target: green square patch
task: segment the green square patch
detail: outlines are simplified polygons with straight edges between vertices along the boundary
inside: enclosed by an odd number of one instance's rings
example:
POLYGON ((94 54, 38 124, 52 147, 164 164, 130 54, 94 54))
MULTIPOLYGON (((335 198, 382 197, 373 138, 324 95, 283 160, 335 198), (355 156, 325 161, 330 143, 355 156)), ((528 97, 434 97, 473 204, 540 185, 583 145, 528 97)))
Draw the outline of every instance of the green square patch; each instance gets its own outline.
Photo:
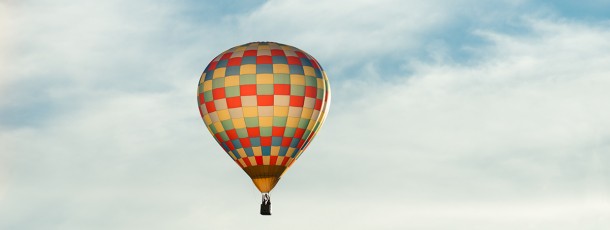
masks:
POLYGON ((222 125, 225 130, 229 130, 234 129, 234 126, 232 120, 228 119, 230 120, 227 120, 221 121, 222 125))
POLYGON ((250 128, 253 127, 258 127, 259 125, 259 118, 257 117, 245 117, 245 121, 246 127, 250 128))
POLYGON ((240 96, 240 87, 238 86, 228 86, 230 87, 225 87, 225 94, 227 98, 230 97, 240 96))
POLYGON ((245 75, 240 75, 240 85, 255 84, 256 84, 256 75, 254 74, 243 74, 245 75))
POLYGON ((285 129, 284 136, 287 137, 293 137, 295 133, 296 129, 297 128, 286 127, 285 129))
POLYGON ((213 100, 213 96, 212 91, 205 91, 204 94, 204 98, 205 102, 209 102, 213 100))
POLYGON ((299 85, 291 85, 291 92, 290 90, 291 95, 300 96, 304 96, 305 90, 305 86, 299 85))
POLYGON ((217 130, 213 124, 212 124, 208 126, 210 128, 211 132, 215 134, 219 132, 217 130))
POLYGON ((317 79, 314 77, 309 76, 305 76, 306 86, 313 86, 317 87, 317 79))
POLYGON ((308 137, 309 137, 309 136, 311 132, 310 130, 306 130, 303 135, 303 139, 304 139, 308 137))
POLYGON ((308 125, 310 120, 308 119, 301 119, 300 121, 299 119, 298 128, 305 129, 306 129, 308 125))
POLYGON ((223 142, 224 141, 228 141, 229 139, 229 138, 225 131, 221 132, 219 134, 221 137, 223 142))
POLYGON ((260 135, 263 136, 271 136, 272 134, 272 127, 260 127, 260 135))
POLYGON ((213 89, 220 88, 224 87, 225 83, 225 78, 217 78, 212 80, 212 87, 213 89))
POLYGON ((239 138, 244 138, 248 137, 247 129, 243 128, 241 129, 236 129, 236 132, 239 138))
POLYGON ((274 86, 271 84, 258 84, 257 87, 257 95, 273 95, 274 93, 274 86))
POLYGON ((277 117, 273 117, 273 124, 271 125, 278 127, 283 127, 285 126, 287 121, 287 117, 279 117, 275 116, 277 117))
POLYGON ((278 73, 274 74, 274 84, 290 84, 290 78, 289 74, 276 74, 278 73))

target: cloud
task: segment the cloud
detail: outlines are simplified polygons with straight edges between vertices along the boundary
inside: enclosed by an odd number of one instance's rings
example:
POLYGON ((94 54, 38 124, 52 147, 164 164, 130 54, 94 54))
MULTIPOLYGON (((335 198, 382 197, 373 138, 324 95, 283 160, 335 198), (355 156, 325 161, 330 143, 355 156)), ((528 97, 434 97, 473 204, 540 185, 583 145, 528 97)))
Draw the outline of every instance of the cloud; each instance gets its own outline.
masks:
MULTIPOLYGON (((599 229, 610 224, 599 219, 610 215, 607 176, 608 160, 606 154, 610 146, 609 119, 610 112, 603 99, 609 97, 608 63, 610 47, 605 41, 610 37, 607 26, 590 26, 563 20, 529 19, 528 23, 534 33, 526 35, 511 35, 496 31, 481 31, 477 33, 493 45, 479 51, 480 61, 474 64, 452 63, 410 63, 415 72, 409 77, 394 81, 363 80, 357 84, 335 86, 334 94, 358 95, 353 102, 334 107, 316 145, 309 152, 329 155, 324 157, 313 154, 300 158, 300 164, 314 168, 302 174, 314 173, 314 178, 329 175, 327 180, 335 182, 335 186, 355 194, 349 198, 373 199, 394 204, 380 210, 396 209, 396 216, 377 217, 378 223, 384 223, 415 210, 412 203, 440 204, 428 213, 433 219, 443 212, 460 222, 464 220, 460 216, 482 226, 506 226, 507 230, 517 227, 516 222, 548 227, 550 223, 564 223, 568 230, 571 223, 590 223, 585 229, 599 229), (505 205, 512 205, 504 215, 509 220, 488 218, 483 214, 505 205), (578 211, 567 213, 550 213, 544 210, 555 206, 564 206, 578 211), (544 218, 527 211, 531 209, 546 213, 544 218), (462 207, 466 201, 477 208, 462 207)), ((434 228, 445 229, 452 225, 448 219, 434 228)))
POLYGON ((0 229, 129 229, 208 228, 241 229, 245 227, 310 229, 315 228, 385 229, 408 228, 453 229, 457 226, 485 229, 545 228, 566 229, 604 229, 610 226, 608 164, 610 113, 603 98, 610 98, 608 25, 549 17, 527 16, 518 12, 527 2, 496 2, 481 6, 471 1, 412 3, 394 1, 338 3, 334 2, 270 1, 258 7, 248 6, 230 13, 211 3, 173 5, 154 1, 127 3, 117 1, 68 3, 50 1, 35 5, 14 2, 0 6, 13 20, 3 20, 2 47, 10 47, 0 61, 10 64, 1 69, 0 126, 0 174, 0 229), (237 168, 207 134, 195 108, 195 87, 198 76, 212 56, 231 46, 253 40, 268 40, 290 43, 315 55, 329 71, 335 99, 326 124, 311 146, 283 178, 273 195, 275 213, 271 219, 256 216, 259 194, 244 173, 237 168), (194 8, 211 13, 198 17, 189 13, 194 8), (518 32, 506 30, 504 19, 509 19, 518 32), (466 52, 468 60, 459 59, 466 52))

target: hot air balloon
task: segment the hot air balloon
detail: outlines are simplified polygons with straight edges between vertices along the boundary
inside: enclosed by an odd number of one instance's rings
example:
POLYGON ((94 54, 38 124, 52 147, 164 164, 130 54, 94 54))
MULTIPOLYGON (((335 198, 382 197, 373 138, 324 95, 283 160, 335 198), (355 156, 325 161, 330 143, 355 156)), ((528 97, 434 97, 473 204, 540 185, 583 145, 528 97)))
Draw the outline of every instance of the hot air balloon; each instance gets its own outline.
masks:
POLYGON ((286 171, 300 156, 310 143, 322 125, 327 114, 330 102, 330 86, 326 75, 319 63, 310 55, 296 47, 273 42, 253 42, 231 48, 215 57, 205 69, 201 76, 198 87, 198 99, 199 111, 208 130, 223 149, 252 180, 262 194, 261 215, 271 215, 271 206, 269 193, 275 186, 286 171))

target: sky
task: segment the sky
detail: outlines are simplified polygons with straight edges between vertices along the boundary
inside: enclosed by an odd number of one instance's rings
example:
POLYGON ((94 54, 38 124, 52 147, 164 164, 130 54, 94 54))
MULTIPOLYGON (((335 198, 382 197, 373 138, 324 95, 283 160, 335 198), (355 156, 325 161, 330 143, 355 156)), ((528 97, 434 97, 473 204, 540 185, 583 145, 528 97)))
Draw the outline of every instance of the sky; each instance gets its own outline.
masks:
POLYGON ((77 229, 306 229, 555 229, 604 230, 610 227, 610 19, 608 1, 552 1, 394 0, 362 1, 286 0, 252 1, 136 0, 132 1, 0 0, 0 211, 0 229, 77 229), (253 41, 275 41, 303 49, 319 61, 328 75, 334 97, 327 120, 310 147, 287 172, 272 193, 273 216, 259 216, 260 195, 244 172, 235 165, 210 136, 197 112, 196 90, 199 77, 208 62, 227 48, 253 41))

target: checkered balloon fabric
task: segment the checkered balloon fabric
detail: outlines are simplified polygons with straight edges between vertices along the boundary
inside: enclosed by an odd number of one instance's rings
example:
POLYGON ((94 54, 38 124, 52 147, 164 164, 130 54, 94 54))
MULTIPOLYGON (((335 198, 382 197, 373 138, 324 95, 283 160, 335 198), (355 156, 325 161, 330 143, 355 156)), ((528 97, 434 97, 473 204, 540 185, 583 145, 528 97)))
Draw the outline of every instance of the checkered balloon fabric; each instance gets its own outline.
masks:
POLYGON ((234 161, 243 168, 262 165, 289 167, 303 152, 323 123, 330 100, 330 90, 327 77, 319 63, 311 56, 303 51, 292 46, 271 42, 254 42, 232 48, 222 53, 210 62, 201 76, 198 89, 198 97, 199 109, 205 124, 216 140, 234 161))

